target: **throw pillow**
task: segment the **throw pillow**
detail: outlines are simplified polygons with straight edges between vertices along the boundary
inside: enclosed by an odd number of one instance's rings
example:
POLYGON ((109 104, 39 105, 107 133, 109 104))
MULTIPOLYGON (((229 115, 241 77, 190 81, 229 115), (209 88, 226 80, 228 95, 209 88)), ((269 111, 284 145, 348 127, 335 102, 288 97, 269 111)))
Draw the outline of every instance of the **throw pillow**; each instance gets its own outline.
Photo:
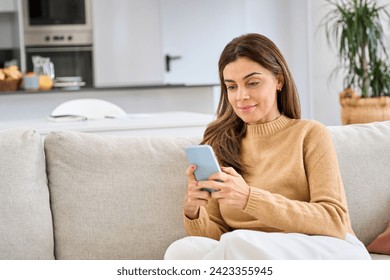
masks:
POLYGON ((367 246, 368 251, 371 253, 387 254, 390 255, 390 221, 385 231, 382 233, 367 246))

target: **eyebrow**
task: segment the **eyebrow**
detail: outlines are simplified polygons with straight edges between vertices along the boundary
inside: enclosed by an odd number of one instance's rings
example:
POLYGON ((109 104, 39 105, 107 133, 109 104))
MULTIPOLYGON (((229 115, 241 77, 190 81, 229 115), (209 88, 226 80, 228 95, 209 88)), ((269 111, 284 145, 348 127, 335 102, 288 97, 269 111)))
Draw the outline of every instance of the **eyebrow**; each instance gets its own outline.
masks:
MULTIPOLYGON (((261 73, 257 72, 253 72, 243 77, 244 80, 254 75, 261 75, 261 73)), ((223 81, 228 82, 235 82, 234 80, 226 79, 223 81)))

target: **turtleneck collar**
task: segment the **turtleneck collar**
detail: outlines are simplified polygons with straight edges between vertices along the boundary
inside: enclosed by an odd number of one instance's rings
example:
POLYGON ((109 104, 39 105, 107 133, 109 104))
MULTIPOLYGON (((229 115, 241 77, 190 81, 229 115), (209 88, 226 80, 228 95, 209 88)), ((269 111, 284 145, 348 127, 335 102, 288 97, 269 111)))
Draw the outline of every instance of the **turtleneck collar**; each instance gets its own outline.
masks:
POLYGON ((281 130, 287 126, 293 120, 289 118, 282 114, 281 116, 280 116, 274 120, 267 123, 257 124, 247 124, 247 135, 257 135, 264 136, 271 135, 281 130))

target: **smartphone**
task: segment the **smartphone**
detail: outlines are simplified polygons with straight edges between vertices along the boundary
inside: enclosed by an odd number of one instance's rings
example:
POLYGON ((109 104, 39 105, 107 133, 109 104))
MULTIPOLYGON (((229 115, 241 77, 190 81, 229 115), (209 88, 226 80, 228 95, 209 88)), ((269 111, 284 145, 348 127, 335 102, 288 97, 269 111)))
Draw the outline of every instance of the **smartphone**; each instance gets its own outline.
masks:
MULTIPOLYGON (((185 152, 187 157, 188 162, 197 166, 197 167, 194 173, 196 180, 200 181, 204 180, 208 180, 209 177, 213 174, 222 171, 219 165, 213 150, 210 145, 198 145, 196 146, 192 146, 185 148, 185 152)), ((200 190, 211 192, 217 191, 218 190, 203 188, 200 190)))

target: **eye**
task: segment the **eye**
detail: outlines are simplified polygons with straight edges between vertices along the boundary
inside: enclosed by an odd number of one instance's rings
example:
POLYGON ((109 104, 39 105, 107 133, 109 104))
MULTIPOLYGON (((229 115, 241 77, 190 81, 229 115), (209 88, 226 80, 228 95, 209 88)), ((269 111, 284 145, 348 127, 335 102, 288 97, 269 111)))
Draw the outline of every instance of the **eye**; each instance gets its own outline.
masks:
POLYGON ((230 91, 231 91, 237 88, 237 86, 235 85, 230 84, 232 85, 226 85, 227 90, 230 91))
POLYGON ((255 87, 260 84, 260 81, 250 81, 250 83, 249 81, 247 85, 251 87, 255 87))

